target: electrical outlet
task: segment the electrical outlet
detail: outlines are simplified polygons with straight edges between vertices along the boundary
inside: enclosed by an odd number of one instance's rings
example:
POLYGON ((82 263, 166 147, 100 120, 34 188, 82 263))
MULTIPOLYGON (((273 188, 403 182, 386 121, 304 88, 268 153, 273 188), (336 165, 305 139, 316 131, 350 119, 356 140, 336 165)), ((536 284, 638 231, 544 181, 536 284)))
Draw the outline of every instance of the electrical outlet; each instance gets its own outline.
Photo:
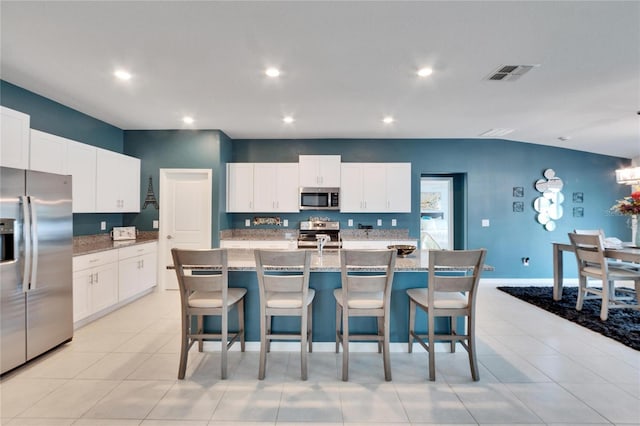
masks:
POLYGON ((289 226, 289 222, 288 219, 284 219, 283 221, 283 225, 284 227, 288 227, 289 226))
POLYGON ((153 220, 153 221, 152 225, 153 229, 158 229, 159 227, 159 220, 153 220))
POLYGON ((488 227, 490 226, 490 222, 489 219, 482 219, 482 227, 488 227))
POLYGON ((377 226, 382 226, 382 219, 377 219, 377 226))
POLYGON ((250 219, 245 219, 245 227, 250 227, 250 219))
POLYGON ((353 227, 353 219, 348 219, 348 225, 349 227, 353 227))
POLYGON ((106 230, 106 221, 101 221, 100 224, 100 229, 102 230, 106 230))
POLYGON ((393 227, 397 226, 397 221, 396 219, 392 219, 391 222, 391 226, 393 227))

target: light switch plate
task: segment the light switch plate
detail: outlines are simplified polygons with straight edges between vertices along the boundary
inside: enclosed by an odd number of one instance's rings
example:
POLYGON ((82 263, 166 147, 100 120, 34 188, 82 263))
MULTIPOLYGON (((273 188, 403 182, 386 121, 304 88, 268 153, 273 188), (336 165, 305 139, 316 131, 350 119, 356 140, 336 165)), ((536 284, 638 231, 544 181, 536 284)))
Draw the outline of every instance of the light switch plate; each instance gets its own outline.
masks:
POLYGON ((482 227, 488 227, 490 226, 490 222, 489 219, 482 219, 482 227))
POLYGON ((289 226, 289 222, 288 219, 283 219, 283 225, 284 227, 288 227, 289 226))
POLYGON ((100 229, 102 230, 106 230, 106 221, 101 221, 100 225, 100 229))
POLYGON ((348 219, 348 226, 351 227, 353 226, 353 219, 348 219))
POLYGON ((245 219, 245 227, 250 227, 250 219, 245 219))
POLYGON ((152 225, 153 229, 158 229, 159 227, 159 220, 153 220, 153 224, 152 225))
POLYGON ((391 226, 395 227, 396 225, 397 227, 397 221, 396 219, 392 219, 391 222, 391 226))
POLYGON ((382 226, 382 219, 377 219, 377 226, 382 226))

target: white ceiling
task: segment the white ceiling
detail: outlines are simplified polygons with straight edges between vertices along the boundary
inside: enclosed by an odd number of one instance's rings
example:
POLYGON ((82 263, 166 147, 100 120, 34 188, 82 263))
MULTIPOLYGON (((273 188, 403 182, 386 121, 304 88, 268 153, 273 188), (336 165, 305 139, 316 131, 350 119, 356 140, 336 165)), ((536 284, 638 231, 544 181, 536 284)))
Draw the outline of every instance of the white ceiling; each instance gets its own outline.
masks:
POLYGON ((508 139, 631 158, 640 156, 640 2, 517 1, 505 2, 422 1, 252 2, 177 1, 173 2, 1 1, 1 78, 124 129, 172 129, 186 127, 180 120, 186 114, 196 118, 192 128, 222 130, 232 138, 472 138, 492 128, 514 128, 508 139), (485 78, 502 64, 537 64, 536 68, 515 82, 489 82, 485 78), (119 66, 134 74, 129 82, 115 81, 112 72, 119 66), (278 66, 283 73, 276 81, 263 75, 267 66, 278 66), (422 80, 414 72, 427 65, 435 69, 432 76, 422 80), (384 115, 393 115, 397 122, 386 126, 381 121, 384 115), (288 113, 296 120, 287 126, 281 120, 288 113))

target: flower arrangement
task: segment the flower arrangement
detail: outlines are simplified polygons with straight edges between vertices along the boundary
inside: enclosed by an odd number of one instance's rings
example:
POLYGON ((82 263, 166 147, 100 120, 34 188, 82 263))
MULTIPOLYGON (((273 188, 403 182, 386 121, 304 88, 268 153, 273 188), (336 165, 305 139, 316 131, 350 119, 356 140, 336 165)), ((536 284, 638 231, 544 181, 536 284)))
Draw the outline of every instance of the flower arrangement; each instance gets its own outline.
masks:
POLYGON ((629 196, 617 201, 615 205, 611 207, 611 210, 623 215, 640 215, 640 191, 635 191, 629 196))

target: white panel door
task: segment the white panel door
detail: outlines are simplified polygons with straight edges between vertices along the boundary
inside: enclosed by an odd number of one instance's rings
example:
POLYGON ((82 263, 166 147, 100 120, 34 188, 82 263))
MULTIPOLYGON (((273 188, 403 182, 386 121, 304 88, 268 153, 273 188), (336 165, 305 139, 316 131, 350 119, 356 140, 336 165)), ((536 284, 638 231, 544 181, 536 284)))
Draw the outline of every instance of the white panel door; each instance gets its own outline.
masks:
POLYGON ((212 195, 212 169, 160 169, 160 213, 158 269, 158 276, 160 280, 160 287, 164 289, 178 289, 175 271, 166 269, 167 265, 173 265, 171 253, 171 248, 211 248, 212 213, 211 209, 212 195))

